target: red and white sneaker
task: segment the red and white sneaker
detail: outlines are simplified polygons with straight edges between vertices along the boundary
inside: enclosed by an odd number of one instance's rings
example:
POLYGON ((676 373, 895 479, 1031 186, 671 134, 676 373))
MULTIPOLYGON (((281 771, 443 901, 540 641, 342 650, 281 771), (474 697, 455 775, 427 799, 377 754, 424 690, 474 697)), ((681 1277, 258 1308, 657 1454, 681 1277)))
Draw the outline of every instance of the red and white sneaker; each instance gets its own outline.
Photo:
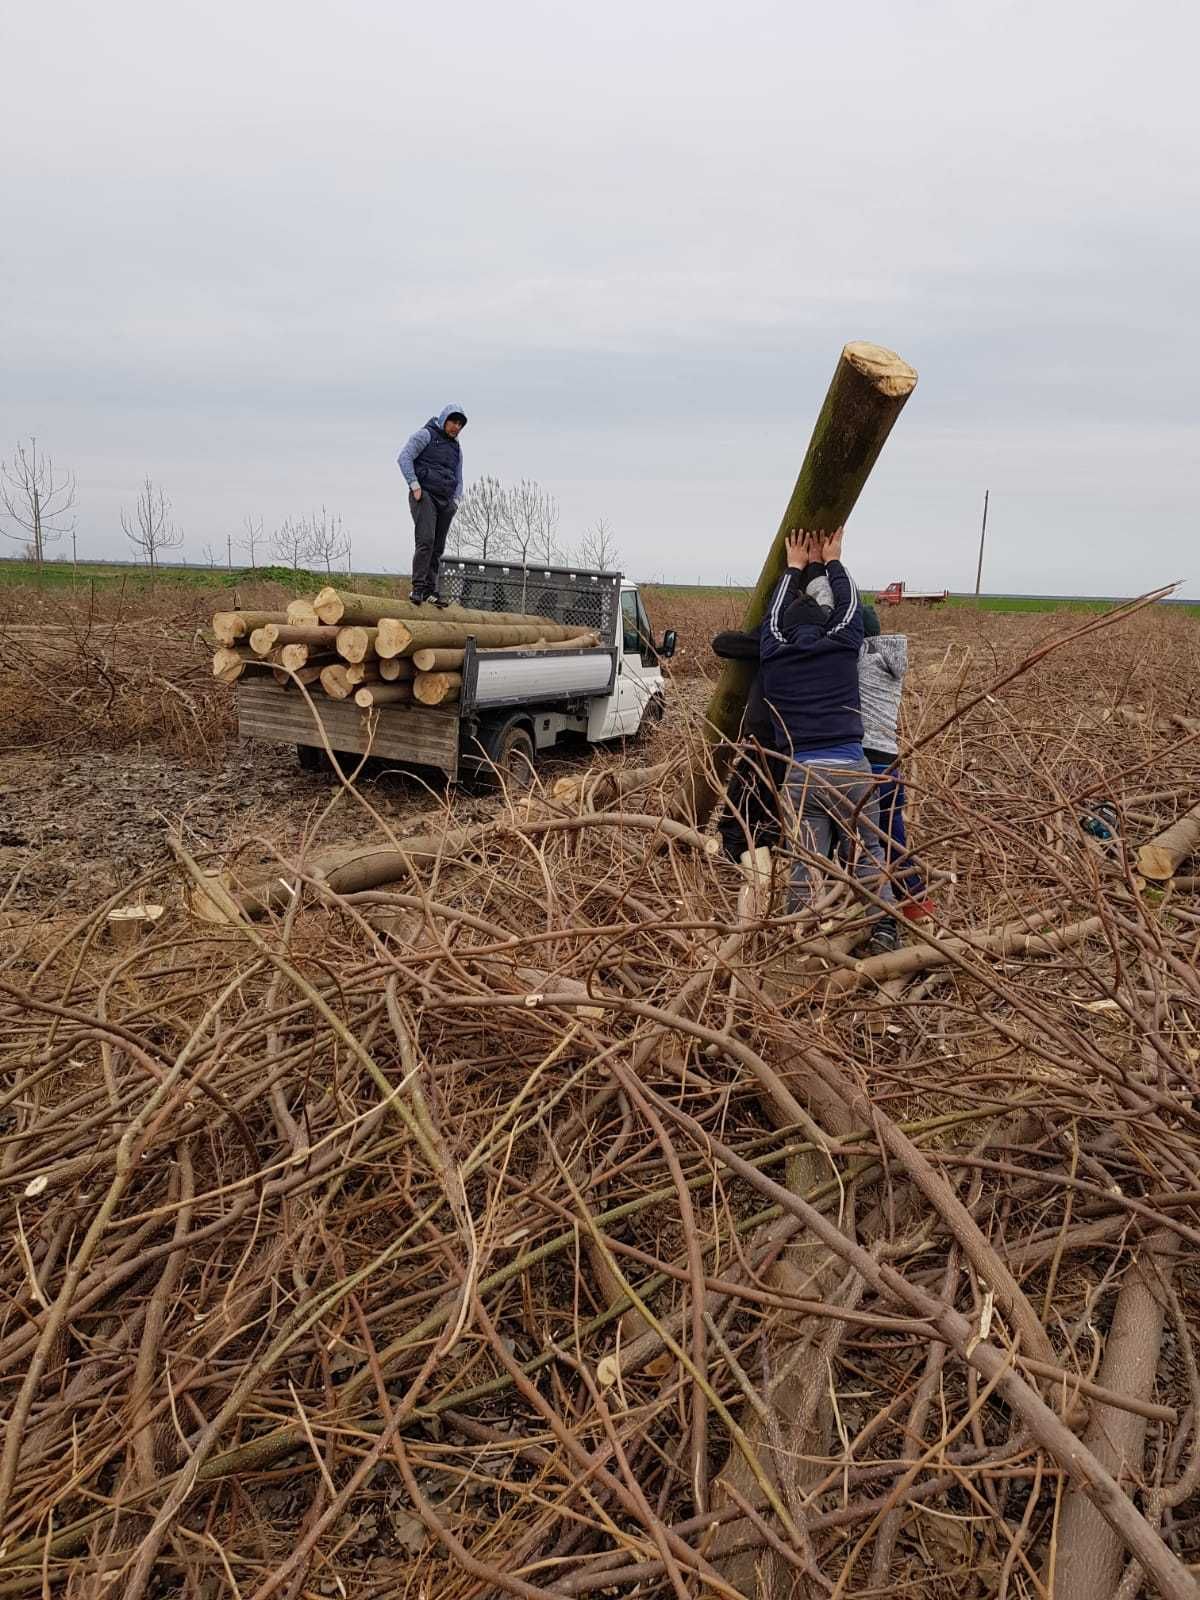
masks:
POLYGON ((934 903, 929 897, 918 901, 910 900, 903 903, 900 908, 903 916, 911 922, 918 922, 932 919, 937 912, 934 903))

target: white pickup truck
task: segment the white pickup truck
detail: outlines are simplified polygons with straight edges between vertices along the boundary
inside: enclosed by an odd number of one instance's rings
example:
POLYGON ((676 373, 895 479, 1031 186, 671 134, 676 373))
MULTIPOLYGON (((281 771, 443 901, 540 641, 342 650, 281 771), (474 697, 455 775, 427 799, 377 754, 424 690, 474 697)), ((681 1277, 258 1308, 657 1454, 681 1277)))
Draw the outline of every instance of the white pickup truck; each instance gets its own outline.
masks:
POLYGON ((318 712, 330 748, 337 752, 367 754, 403 764, 439 768, 451 779, 494 770, 519 783, 527 782, 538 753, 570 738, 595 743, 636 734, 647 721, 660 719, 665 708, 662 661, 673 656, 677 635, 670 629, 656 644, 636 585, 618 574, 565 568, 525 568, 498 562, 447 561, 442 564, 438 586, 451 602, 478 611, 533 614, 599 634, 597 648, 488 651, 467 640, 458 704, 442 707, 382 706, 368 715, 355 705, 247 676, 237 684, 240 736, 295 744, 302 767, 318 770, 324 763, 324 743, 313 713, 318 712))

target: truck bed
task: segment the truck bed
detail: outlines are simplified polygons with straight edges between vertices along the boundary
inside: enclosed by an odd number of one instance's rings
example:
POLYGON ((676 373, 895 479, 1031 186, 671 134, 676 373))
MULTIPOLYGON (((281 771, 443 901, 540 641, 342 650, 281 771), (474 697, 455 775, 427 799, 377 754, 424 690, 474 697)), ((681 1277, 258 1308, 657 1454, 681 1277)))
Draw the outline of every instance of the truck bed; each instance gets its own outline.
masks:
POLYGON ((541 707, 563 705, 610 693, 616 678, 617 652, 611 645, 582 650, 512 650, 478 652, 472 639, 465 646, 459 702, 443 707, 388 705, 366 713, 351 700, 338 701, 310 688, 308 699, 297 687, 281 685, 266 677, 242 677, 237 686, 239 736, 323 748, 320 722, 331 750, 372 755, 408 764, 441 768, 452 780, 458 777, 464 722, 472 732, 488 714, 526 705, 541 707))
MULTIPOLYGON (((321 747, 323 742, 312 711, 316 710, 332 750, 363 752, 367 749, 367 716, 352 700, 338 701, 319 693, 311 694, 312 708, 298 689, 277 684, 268 678, 241 679, 237 685, 238 735, 280 743, 321 747)), ((382 707, 375 715, 374 735, 369 744, 370 753, 387 759, 442 768, 453 778, 458 774, 460 731, 459 706, 417 709, 405 705, 382 707)))

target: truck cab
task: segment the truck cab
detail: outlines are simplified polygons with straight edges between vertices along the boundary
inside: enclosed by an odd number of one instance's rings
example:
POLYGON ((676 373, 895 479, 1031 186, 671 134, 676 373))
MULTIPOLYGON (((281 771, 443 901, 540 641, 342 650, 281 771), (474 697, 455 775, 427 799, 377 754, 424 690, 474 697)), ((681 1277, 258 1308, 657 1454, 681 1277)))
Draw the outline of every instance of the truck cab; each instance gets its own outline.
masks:
MULTIPOLYGON (((523 651, 505 651, 505 660, 492 656, 489 671, 516 693, 518 677, 527 677, 529 727, 536 751, 551 747, 565 734, 580 735, 593 744, 637 734, 645 723, 659 721, 666 710, 662 662, 674 655, 676 634, 670 629, 656 642, 637 584, 620 574, 573 568, 525 568, 500 562, 448 561, 442 563, 438 586, 454 604, 501 613, 527 612, 596 632, 611 666, 603 688, 572 697, 566 663, 556 650, 528 653, 544 667, 518 667, 523 651), (534 714, 538 694, 542 701, 540 713, 534 714)), ((476 691, 468 700, 482 724, 481 745, 488 746, 488 697, 476 691)), ((595 684, 598 652, 588 652, 595 684)), ((521 718, 514 705, 512 717, 521 718)))

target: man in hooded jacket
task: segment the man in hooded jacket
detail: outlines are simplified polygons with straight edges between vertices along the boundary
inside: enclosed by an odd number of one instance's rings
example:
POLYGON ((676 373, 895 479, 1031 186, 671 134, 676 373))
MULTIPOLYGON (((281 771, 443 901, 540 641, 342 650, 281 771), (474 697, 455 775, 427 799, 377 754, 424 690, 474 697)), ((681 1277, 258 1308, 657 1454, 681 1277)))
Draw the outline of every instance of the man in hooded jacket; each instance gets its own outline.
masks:
POLYGON ((412 574, 411 599, 418 605, 430 600, 441 607, 449 603, 438 592, 438 574, 449 528, 463 494, 463 465, 458 436, 468 420, 461 407, 450 405, 412 434, 398 455, 398 464, 409 487, 409 508, 414 522, 415 540, 412 574))

